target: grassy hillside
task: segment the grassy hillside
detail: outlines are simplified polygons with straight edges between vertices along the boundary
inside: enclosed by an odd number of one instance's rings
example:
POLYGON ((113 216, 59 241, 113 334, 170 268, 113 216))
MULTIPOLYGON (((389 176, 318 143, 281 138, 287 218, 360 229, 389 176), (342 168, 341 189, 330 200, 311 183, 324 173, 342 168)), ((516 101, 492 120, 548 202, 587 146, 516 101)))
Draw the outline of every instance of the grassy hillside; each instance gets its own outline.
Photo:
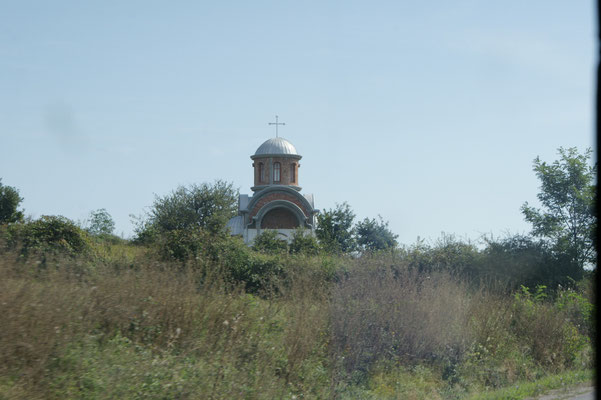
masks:
POLYGON ((184 262, 167 261, 155 248, 115 241, 89 239, 85 251, 65 251, 45 247, 24 253, 18 245, 1 246, 0 265, 0 399, 199 399, 322 399, 327 398, 404 399, 519 398, 550 387, 587 379, 592 365, 592 293, 589 280, 551 292, 542 287, 510 289, 489 282, 484 284, 453 273, 453 269, 414 268, 410 255, 392 252, 354 258, 349 256, 268 254, 254 252, 235 239, 203 241, 199 255, 184 262), (529 382, 535 382, 528 391, 518 391, 529 382))

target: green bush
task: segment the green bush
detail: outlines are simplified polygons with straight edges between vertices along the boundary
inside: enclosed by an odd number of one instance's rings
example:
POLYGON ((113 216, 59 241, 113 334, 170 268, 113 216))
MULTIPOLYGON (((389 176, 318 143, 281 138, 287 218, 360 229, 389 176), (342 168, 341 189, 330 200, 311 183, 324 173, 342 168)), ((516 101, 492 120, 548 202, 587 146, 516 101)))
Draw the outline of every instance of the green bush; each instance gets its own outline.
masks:
POLYGON ((577 328, 580 334, 587 336, 594 342, 594 326, 593 322, 594 312, 594 305, 581 293, 577 290, 572 288, 558 290, 556 302, 557 308, 565 314, 570 322, 577 328))
POLYGON ((567 315, 555 304, 548 300, 545 292, 546 286, 538 286, 532 294, 527 287, 522 286, 521 290, 514 295, 511 326, 514 333, 520 341, 525 344, 525 349, 538 364, 554 371, 558 371, 574 366, 575 362, 581 358, 581 353, 588 343, 588 338, 580 334, 574 324, 567 319, 567 315))
POLYGON ((297 228, 294 232, 292 240, 289 246, 289 252, 292 254, 315 255, 319 254, 319 244, 315 236, 305 229, 297 228))
POLYGON ((167 260, 171 259, 175 260, 184 261, 197 258, 201 253, 207 238, 207 234, 200 229, 196 228, 189 228, 167 231, 162 233, 157 239, 154 244, 163 259, 167 260))
POLYGON ((254 239, 253 245, 253 249, 256 251, 267 254, 284 254, 288 252, 288 245, 286 241, 282 239, 278 238, 278 231, 269 229, 264 231, 254 239))
POLYGON ((476 278, 480 258, 480 254, 477 248, 474 244, 457 239, 454 235, 443 234, 433 245, 429 245, 422 240, 407 248, 401 249, 402 260, 407 264, 409 268, 422 273, 440 272, 444 271, 470 278, 476 278))
POLYGON ((32 252, 39 252, 43 253, 47 252, 73 255, 88 253, 91 249, 91 241, 87 233, 76 225, 74 222, 62 216, 43 216, 36 220, 20 224, 15 224, 5 227, 3 236, 5 240, 10 247, 19 247, 21 254, 26 255, 32 252))

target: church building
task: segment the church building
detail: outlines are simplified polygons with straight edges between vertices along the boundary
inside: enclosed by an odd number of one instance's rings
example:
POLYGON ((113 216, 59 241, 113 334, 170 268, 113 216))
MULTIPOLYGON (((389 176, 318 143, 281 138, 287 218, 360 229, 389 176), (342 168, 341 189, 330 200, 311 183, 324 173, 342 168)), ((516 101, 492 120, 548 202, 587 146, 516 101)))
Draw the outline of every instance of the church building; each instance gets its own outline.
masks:
POLYGON ((246 244, 251 245, 256 237, 265 229, 277 229, 279 238, 290 241, 296 228, 302 227, 314 233, 315 221, 315 216, 318 210, 314 208, 313 194, 301 194, 301 188, 299 184, 299 171, 301 155, 297 153, 296 148, 284 138, 277 137, 265 141, 250 158, 253 160, 254 178, 254 184, 251 188, 254 195, 240 194, 238 205, 238 215, 230 220, 227 225, 232 235, 238 235, 242 236, 246 244))

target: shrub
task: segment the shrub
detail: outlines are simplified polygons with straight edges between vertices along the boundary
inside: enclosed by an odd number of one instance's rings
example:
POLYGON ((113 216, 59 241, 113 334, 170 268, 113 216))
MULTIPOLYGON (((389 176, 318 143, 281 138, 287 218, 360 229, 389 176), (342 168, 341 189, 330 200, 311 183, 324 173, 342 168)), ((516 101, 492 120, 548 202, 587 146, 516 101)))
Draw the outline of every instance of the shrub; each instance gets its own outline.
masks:
POLYGON ((570 284, 571 279, 566 273, 566 268, 562 259, 553 254, 552 250, 545 242, 521 235, 513 235, 500 240, 486 239, 487 246, 482 253, 482 261, 480 267, 480 274, 502 283, 505 287, 508 293, 513 292, 523 285, 531 289, 535 289, 537 285, 543 285, 553 291, 560 285, 566 286, 570 284))
POLYGON ((20 246, 21 254, 26 255, 33 251, 68 254, 73 255, 87 253, 91 248, 89 235, 72 221, 62 216, 43 216, 39 219, 21 224, 16 224, 6 227, 5 237, 11 247, 20 246))
POLYGON ((479 251, 474 244, 457 239, 454 235, 443 234, 433 245, 429 245, 422 240, 410 247, 403 249, 403 260, 408 263, 409 268, 416 270, 423 273, 429 273, 435 271, 444 271, 470 278, 476 278, 480 257, 479 251))
POLYGON ((513 331, 521 342, 525 344, 525 349, 539 365, 555 371, 573 366, 575 361, 580 357, 580 353, 588 342, 587 338, 579 334, 577 328, 566 318, 566 314, 560 311, 556 305, 546 299, 545 286, 538 286, 533 294, 526 287, 522 286, 521 290, 516 293, 514 297, 511 326, 513 331))
POLYGON ((294 233, 289 248, 290 254, 318 255, 319 250, 319 245, 315 236, 310 232, 305 229, 297 228, 294 233))
POLYGON ((194 259, 201 255, 203 249, 208 238, 206 233, 197 228, 189 228, 187 229, 180 229, 163 232, 155 241, 154 246, 164 260, 174 260, 185 261, 190 259, 194 259))
POLYGON ((594 326, 593 322, 594 310, 594 305, 586 298, 584 294, 573 288, 567 288, 565 289, 560 289, 557 294, 556 303, 557 308, 564 313, 570 322, 578 329, 579 333, 588 337, 594 342, 594 326))
POLYGON ((279 234, 277 230, 268 229, 264 231, 254 239, 253 248, 256 251, 267 254, 283 254, 287 253, 288 249, 288 245, 286 241, 279 238, 278 236, 279 234))

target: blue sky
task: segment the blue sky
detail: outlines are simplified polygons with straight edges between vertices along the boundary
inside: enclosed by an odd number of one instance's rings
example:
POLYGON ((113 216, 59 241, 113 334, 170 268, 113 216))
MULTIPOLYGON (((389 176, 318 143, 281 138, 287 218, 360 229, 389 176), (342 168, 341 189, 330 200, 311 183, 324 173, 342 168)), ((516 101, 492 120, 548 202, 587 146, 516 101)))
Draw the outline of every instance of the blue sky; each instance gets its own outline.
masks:
POLYGON ((142 214, 156 195, 165 195, 180 185, 225 179, 248 194, 253 181, 250 156, 262 142, 275 135, 268 125, 277 113, 285 124, 279 134, 292 142, 303 156, 299 177, 304 192, 314 193, 318 209, 329 209, 346 200, 360 218, 382 215, 403 244, 411 244, 419 237, 435 240, 443 231, 474 240, 483 234, 528 233, 519 208, 526 201, 535 204, 539 185, 532 171, 532 159, 555 160, 557 147, 592 148, 594 137, 594 78, 597 48, 594 1, 347 1, 343 2, 207 1, 5 1, 0 7, 0 176, 4 184, 19 188, 26 213, 35 216, 57 214, 83 221, 91 210, 106 208, 116 221, 117 234, 132 235, 131 214, 142 214))

